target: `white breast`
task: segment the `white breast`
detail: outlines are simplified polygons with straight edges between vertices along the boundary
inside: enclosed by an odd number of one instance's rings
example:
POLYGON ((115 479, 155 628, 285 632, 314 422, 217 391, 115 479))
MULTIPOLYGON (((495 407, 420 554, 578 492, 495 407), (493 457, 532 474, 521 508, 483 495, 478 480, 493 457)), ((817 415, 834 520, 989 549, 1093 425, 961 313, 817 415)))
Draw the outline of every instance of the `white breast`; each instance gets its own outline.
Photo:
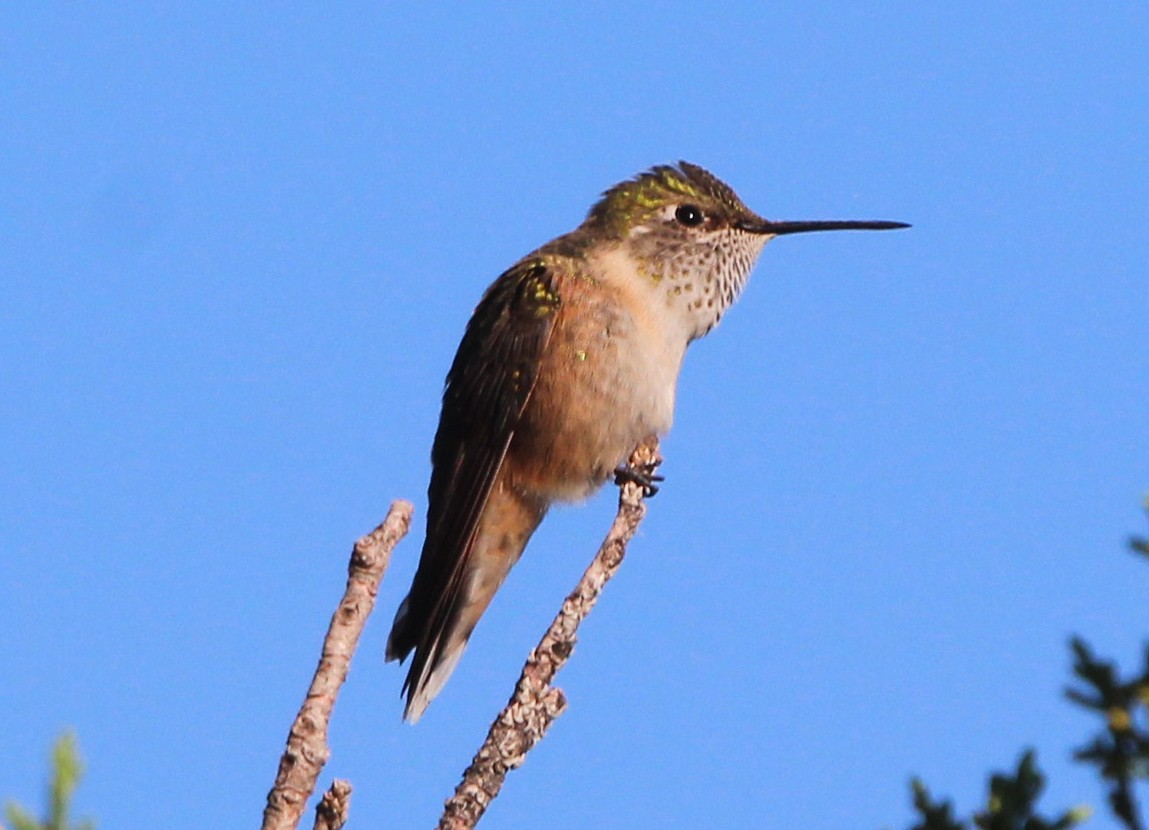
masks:
POLYGON ((637 264, 621 246, 596 255, 591 262, 597 278, 624 297, 623 304, 633 320, 634 330, 628 346, 629 352, 625 365, 629 367, 630 377, 625 379, 634 391, 635 414, 648 433, 665 433, 672 424, 677 381, 686 347, 691 337, 691 324, 677 309, 667 302, 665 288, 659 281, 640 274, 637 264))

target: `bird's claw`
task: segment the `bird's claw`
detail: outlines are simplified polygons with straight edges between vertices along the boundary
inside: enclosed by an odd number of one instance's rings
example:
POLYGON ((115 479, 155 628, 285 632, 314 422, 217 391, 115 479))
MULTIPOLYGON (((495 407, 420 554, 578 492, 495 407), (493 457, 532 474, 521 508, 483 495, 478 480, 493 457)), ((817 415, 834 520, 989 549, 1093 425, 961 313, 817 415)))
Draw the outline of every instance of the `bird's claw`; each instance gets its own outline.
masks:
POLYGON ((655 474, 656 464, 646 465, 639 467, 628 464, 621 464, 614 470, 615 484, 620 486, 626 483, 632 483, 640 485, 643 489, 644 497, 649 498, 657 494, 660 489, 655 482, 661 482, 665 480, 664 476, 655 474))

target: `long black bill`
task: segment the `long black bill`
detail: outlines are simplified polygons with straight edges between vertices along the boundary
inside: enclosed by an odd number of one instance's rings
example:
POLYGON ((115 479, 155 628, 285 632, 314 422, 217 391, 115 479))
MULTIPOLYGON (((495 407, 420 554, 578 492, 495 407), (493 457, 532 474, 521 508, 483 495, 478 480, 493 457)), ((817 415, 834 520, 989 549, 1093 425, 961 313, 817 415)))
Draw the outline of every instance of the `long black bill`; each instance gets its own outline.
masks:
POLYGON ((912 227, 907 223, 883 220, 824 220, 802 221, 780 221, 761 220, 740 223, 740 227, 744 230, 754 233, 778 235, 820 231, 859 230, 890 230, 912 227))

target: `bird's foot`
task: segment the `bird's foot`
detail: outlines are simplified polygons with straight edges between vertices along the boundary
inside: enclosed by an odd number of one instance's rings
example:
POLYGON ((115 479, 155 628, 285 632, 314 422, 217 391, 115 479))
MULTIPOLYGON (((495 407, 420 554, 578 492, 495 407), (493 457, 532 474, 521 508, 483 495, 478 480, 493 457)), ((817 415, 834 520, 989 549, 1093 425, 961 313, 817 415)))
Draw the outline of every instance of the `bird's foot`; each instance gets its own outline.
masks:
POLYGON ((661 482, 665 480, 664 476, 658 475, 654 472, 658 465, 658 461, 648 465, 636 466, 627 463, 619 465, 614 471, 614 480, 616 485, 622 485, 626 483, 634 483, 642 486, 644 497, 649 498, 657 494, 660 489, 655 482, 661 482))

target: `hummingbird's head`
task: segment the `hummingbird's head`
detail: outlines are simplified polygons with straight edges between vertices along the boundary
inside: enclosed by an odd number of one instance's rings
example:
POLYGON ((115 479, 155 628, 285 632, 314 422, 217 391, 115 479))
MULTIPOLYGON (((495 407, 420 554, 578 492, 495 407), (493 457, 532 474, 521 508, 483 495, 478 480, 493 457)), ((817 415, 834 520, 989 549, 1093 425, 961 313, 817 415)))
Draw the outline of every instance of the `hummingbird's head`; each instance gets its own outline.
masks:
POLYGON ((682 161, 676 166, 660 165, 610 188, 592 208, 586 221, 597 230, 620 239, 639 234, 654 234, 696 240, 713 231, 733 227, 736 223, 764 221, 744 204, 730 187, 701 167, 682 161))
POLYGON ((693 322, 694 336, 700 336, 712 328, 741 292, 764 245, 778 235, 824 230, 907 228, 904 223, 881 221, 822 221, 772 222, 751 211, 728 185, 698 165, 680 161, 677 166, 661 165, 608 189, 589 213, 583 227, 596 236, 623 245, 638 266, 639 275, 665 287, 670 304, 685 309, 693 322))

